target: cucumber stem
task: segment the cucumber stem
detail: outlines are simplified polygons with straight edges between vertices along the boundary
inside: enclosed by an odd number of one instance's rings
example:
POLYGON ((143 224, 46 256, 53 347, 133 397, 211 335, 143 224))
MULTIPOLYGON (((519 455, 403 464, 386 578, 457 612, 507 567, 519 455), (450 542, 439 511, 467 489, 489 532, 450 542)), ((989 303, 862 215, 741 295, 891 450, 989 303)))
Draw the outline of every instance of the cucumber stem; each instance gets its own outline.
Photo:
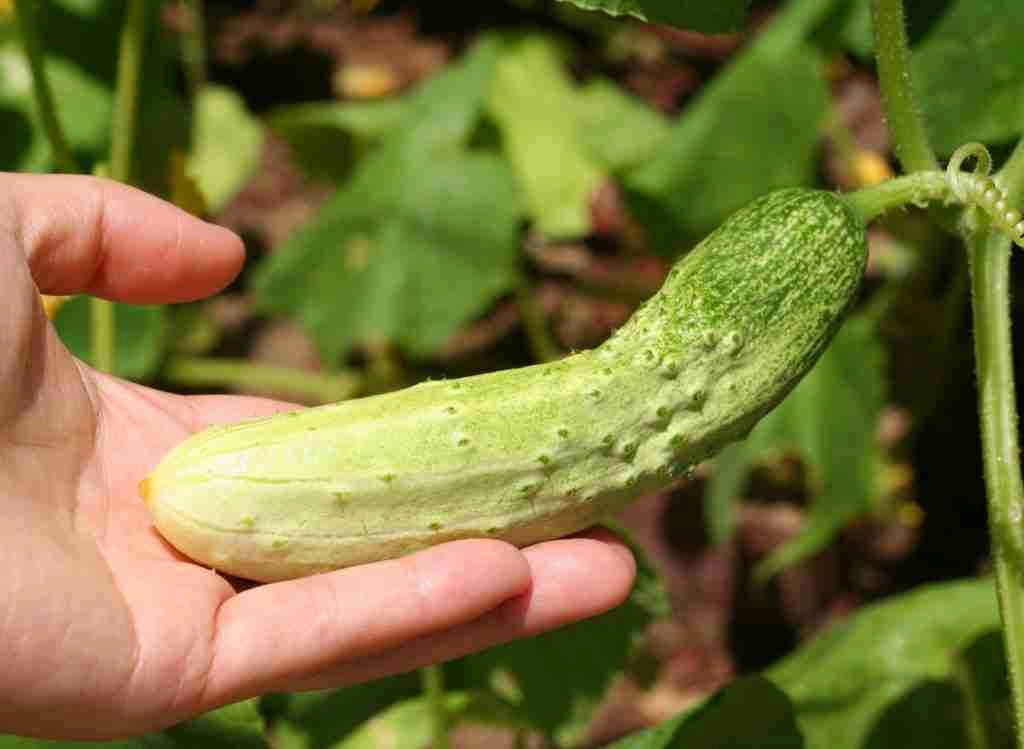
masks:
POLYGON ((170 360, 162 370, 162 375, 167 381, 184 386, 241 388, 256 391, 283 392, 317 403, 332 403, 350 398, 358 393, 363 384, 362 379, 352 372, 319 373, 272 365, 254 363, 240 360, 197 357, 175 357, 170 360))
POLYGON ((1020 730, 1024 724, 1024 575, 1024 493, 1020 468, 1009 298, 1011 241, 995 229, 967 237, 972 287, 975 350, 984 471, 997 586, 1017 735, 1017 746, 1024 747, 1020 730))
POLYGON ((34 99, 42 128, 52 148, 55 165, 58 171, 66 173, 76 173, 78 168, 69 146, 58 117, 52 91, 45 68, 45 54, 43 44, 39 34, 36 13, 41 3, 31 0, 14 0, 14 14, 21 43, 30 68, 34 99))
POLYGON ((872 17, 876 48, 877 71, 895 153, 906 173, 938 169, 938 163, 934 152, 929 142, 922 114, 915 104, 909 67, 909 54, 903 0, 872 0, 872 17))
POLYGON ((950 202, 956 199, 944 172, 937 170, 930 170, 894 178, 842 196, 844 201, 867 223, 890 210, 912 204, 923 207, 928 203, 937 201, 950 202))

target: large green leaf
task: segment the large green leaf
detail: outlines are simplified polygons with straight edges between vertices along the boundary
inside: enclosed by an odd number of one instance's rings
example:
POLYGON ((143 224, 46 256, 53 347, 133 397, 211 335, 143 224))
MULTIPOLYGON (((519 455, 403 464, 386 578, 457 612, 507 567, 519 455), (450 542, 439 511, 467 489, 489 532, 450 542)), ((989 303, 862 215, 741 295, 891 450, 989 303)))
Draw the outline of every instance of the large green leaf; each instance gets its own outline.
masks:
POLYGON ((231 89, 207 84, 201 91, 195 104, 195 136, 188 162, 189 173, 194 177, 210 211, 215 212, 225 205, 245 183, 259 165, 263 135, 261 126, 249 113, 242 98, 231 89))
POLYGON ((600 616, 534 637, 511 642, 465 658, 456 665, 456 673, 469 684, 481 689, 493 689, 511 705, 524 722, 540 730, 560 746, 572 746, 580 742, 598 704, 624 667, 653 620, 668 613, 667 597, 657 576, 639 548, 631 544, 638 563, 638 576, 630 597, 624 604, 600 616))
POLYGON ((821 126, 826 115, 828 92, 822 73, 822 56, 803 40, 832 7, 834 0, 791 0, 757 41, 705 87, 694 103, 683 112, 669 137, 653 158, 625 176, 625 187, 635 213, 644 222, 658 251, 673 254, 719 225, 727 216, 756 197, 774 189, 808 183, 813 177, 821 126))
POLYGON ((297 317, 313 335, 327 361, 335 362, 357 343, 383 338, 395 341, 413 355, 428 355, 462 324, 479 313, 516 283, 519 224, 522 214, 514 178, 506 162, 493 153, 471 151, 465 144, 480 118, 494 66, 496 45, 483 41, 467 59, 431 81, 417 95, 401 125, 360 166, 352 178, 311 222, 275 253, 255 274, 254 290, 263 309, 297 317))
POLYGON ((835 625, 760 676, 737 680, 697 707, 654 728, 628 737, 613 745, 614 749, 663 749, 669 747, 805 747, 809 749, 959 749, 968 746, 1008 749, 1014 746, 1013 719, 1004 663, 995 590, 990 580, 971 580, 933 585, 861 609, 844 622, 835 625), (967 744, 968 730, 985 741, 967 744))
MULTIPOLYGON (((114 304, 116 357, 115 373, 121 377, 134 380, 145 380, 157 371, 167 347, 168 320, 166 308, 158 305, 151 306, 114 304)), ((83 295, 75 297, 61 306, 54 322, 61 339, 73 354, 87 363, 92 363, 89 297, 83 295)))
POLYGON ((1019 49, 1024 34, 1024 4, 1017 0, 957 0, 913 50, 911 70, 930 134, 938 151, 946 156, 965 141, 979 140, 990 143, 1006 142, 1024 133, 1024 58, 1019 49))
POLYGON ((365 153, 369 147, 399 127, 408 112, 412 96, 366 101, 332 101, 305 103, 285 106, 275 110, 267 116, 267 124, 289 143, 294 156, 302 168, 313 177, 339 182, 350 174, 354 160, 365 153))
POLYGON ((968 667, 993 709, 983 717, 995 739, 989 746, 1007 747, 1008 688, 998 657, 992 657, 992 634, 999 626, 996 596, 991 580, 976 580, 928 586, 862 610, 842 624, 835 625, 806 646, 768 670, 766 675, 791 698, 810 749, 856 749, 875 747, 899 747, 903 749, 958 749, 966 745, 962 671, 968 667))
POLYGON ((735 680, 696 708, 645 731, 631 735, 611 745, 610 749, 710 749, 720 747, 731 749, 751 749, 767 747, 771 749, 802 749, 805 745, 799 728, 796 723, 792 704, 780 689, 762 677, 751 676, 735 680))
POLYGON ((599 10, 614 15, 626 15, 656 23, 664 23, 708 33, 735 31, 742 24, 751 0, 564 0, 584 9, 599 10))
POLYGON ((607 79, 595 78, 580 89, 577 105, 580 116, 579 140, 600 166, 610 172, 625 171, 658 156, 660 149, 672 130, 666 118, 643 101, 626 93, 620 86, 607 79))
POLYGON ((794 450, 808 466, 815 495, 808 523, 800 536, 760 563, 757 575, 768 575, 823 548, 848 521, 869 509, 877 493, 883 461, 876 438, 878 423, 885 400, 884 354, 873 320, 865 317, 850 317, 817 364, 786 399, 757 425, 746 441, 730 447, 716 459, 715 470, 707 490, 706 500, 714 534, 718 541, 728 535, 733 503, 753 462, 794 450))
POLYGON ((503 144, 523 189, 529 210, 537 228, 545 235, 555 237, 571 237, 584 235, 590 232, 589 197, 605 176, 581 142, 581 124, 577 104, 577 91, 569 78, 556 42, 534 34, 509 43, 505 47, 498 63, 489 108, 502 136, 503 144))

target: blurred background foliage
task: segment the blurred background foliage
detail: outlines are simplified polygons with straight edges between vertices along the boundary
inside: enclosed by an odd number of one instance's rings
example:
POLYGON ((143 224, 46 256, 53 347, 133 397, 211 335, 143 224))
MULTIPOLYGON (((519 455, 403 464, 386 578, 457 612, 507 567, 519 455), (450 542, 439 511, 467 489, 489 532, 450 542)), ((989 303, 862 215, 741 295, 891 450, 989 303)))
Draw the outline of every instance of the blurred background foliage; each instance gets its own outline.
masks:
MULTIPOLYGON (((601 342, 660 284, 672 263, 736 209, 768 190, 797 184, 849 190, 890 177, 893 170, 873 66, 869 3, 865 0, 679 2, 675 0, 491 0, 474 4, 321 0, 150 2, 133 182, 242 234, 250 255, 240 279, 213 300, 171 307, 115 305, 118 375, 179 392, 223 390, 271 395, 311 404, 386 391, 430 377, 457 376, 548 360, 601 342)), ((880 747, 1009 746, 1008 706, 992 588, 982 575, 987 559, 964 259, 954 243, 912 211, 872 227, 869 275, 862 303, 813 372, 749 437, 665 492, 639 500, 616 521, 646 561, 630 602, 601 618, 445 665, 447 709, 462 745, 597 746, 664 720, 657 729, 630 736, 623 746, 789 746, 880 747)), ((1024 5, 1017 0, 908 0, 913 74, 933 140, 944 157, 965 140, 984 140, 999 160, 1024 130, 1024 5)), ((248 701, 124 746, 422 747, 430 741, 430 713, 414 674, 353 688, 248 701)), ((35 4, 49 78, 74 159, 84 172, 107 173, 123 1, 52 0, 35 4)), ((58 167, 39 118, 10 0, 0 0, 0 170, 46 172, 58 167)), ((92 353, 86 300, 76 297, 53 313, 64 343, 87 362, 92 353)), ((0 747, 61 744, 0 737, 0 747)))

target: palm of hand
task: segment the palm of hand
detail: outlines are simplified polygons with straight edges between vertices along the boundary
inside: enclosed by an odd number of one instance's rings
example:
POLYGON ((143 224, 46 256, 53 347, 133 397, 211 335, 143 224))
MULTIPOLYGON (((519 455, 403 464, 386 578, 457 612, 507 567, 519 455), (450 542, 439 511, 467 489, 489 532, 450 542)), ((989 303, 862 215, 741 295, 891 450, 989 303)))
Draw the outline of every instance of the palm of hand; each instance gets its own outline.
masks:
POLYGON ((0 209, 0 276, 11 291, 0 321, 0 513, 0 565, 0 636, 7 666, 0 675, 0 731, 49 737, 108 738, 149 732, 235 700, 268 692, 339 686, 436 662, 593 615, 620 603, 629 591, 634 570, 630 553, 606 534, 595 533, 518 550, 498 541, 452 542, 404 559, 240 591, 223 577, 184 558, 158 537, 136 487, 167 451, 191 433, 210 424, 270 413, 292 406, 260 399, 220 396, 189 398, 163 393, 92 372, 64 350, 38 304, 36 286, 48 293, 90 292, 130 302, 164 302, 198 298, 215 292, 236 274, 243 255, 236 237, 193 219, 142 193, 87 178, 0 176, 12 197, 0 209))

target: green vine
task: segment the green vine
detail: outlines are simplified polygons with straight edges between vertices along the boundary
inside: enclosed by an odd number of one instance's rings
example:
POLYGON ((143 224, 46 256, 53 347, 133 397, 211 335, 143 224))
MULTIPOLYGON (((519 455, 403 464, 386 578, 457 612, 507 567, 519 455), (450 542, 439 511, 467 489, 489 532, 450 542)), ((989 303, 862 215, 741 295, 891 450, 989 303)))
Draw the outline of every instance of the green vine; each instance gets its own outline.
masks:
POLYGON ((1020 732, 1024 722, 1024 542, 1024 525, 1021 521, 1023 496, 1019 459, 1015 386, 1013 369, 1009 303, 1009 265, 1011 245, 1001 232, 984 231, 967 237, 974 319, 974 334, 983 458, 997 587, 1018 736, 1018 746, 1022 746, 1020 732))
POLYGON ((993 226, 1008 236, 1019 246, 1024 248, 1024 221, 1020 211, 1011 205, 1009 193, 1002 188, 990 177, 992 161, 988 151, 981 143, 969 143, 958 148, 951 158, 947 168, 947 177, 951 187, 963 205, 981 210, 993 226), (973 172, 963 172, 961 166, 967 159, 975 159, 976 165, 973 172))
POLYGON ((938 169, 938 163, 927 136, 923 118, 915 103, 909 69, 909 56, 903 0, 872 0, 872 16, 876 45, 876 57, 879 81, 888 120, 888 127, 897 157, 906 173, 938 169))

